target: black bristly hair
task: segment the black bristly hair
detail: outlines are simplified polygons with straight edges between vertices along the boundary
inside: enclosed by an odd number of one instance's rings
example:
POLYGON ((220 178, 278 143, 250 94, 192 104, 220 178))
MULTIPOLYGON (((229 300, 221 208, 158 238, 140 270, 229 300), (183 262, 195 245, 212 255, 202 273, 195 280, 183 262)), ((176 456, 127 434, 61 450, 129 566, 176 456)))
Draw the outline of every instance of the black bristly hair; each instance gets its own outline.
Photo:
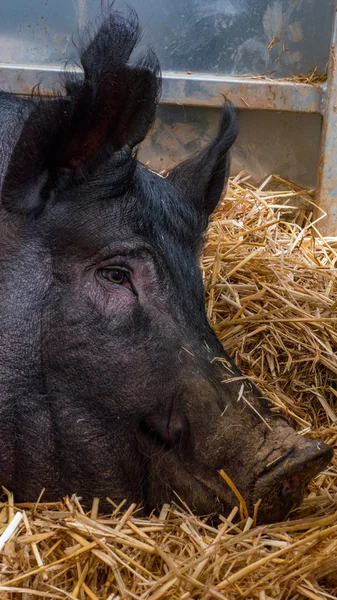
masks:
POLYGON ((140 28, 137 14, 130 7, 127 19, 116 11, 106 15, 96 34, 80 52, 80 59, 84 72, 84 80, 81 84, 69 73, 65 75, 65 88, 68 96, 72 98, 74 109, 69 132, 70 143, 66 149, 66 154, 59 157, 60 163, 70 164, 74 166, 85 164, 96 152, 98 144, 115 151, 127 145, 131 149, 143 140, 155 116, 156 105, 159 98, 161 85, 159 76, 160 70, 156 55, 151 50, 133 65, 128 62, 140 36, 140 28))
POLYGON ((25 119, 22 130, 11 157, 2 188, 2 203, 7 210, 20 214, 36 216, 41 213, 54 190, 69 185, 79 177, 95 171, 104 161, 120 150, 131 156, 132 149, 143 140, 153 121, 161 88, 160 71, 156 56, 150 51, 133 65, 130 58, 139 38, 140 28, 136 13, 131 9, 126 17, 115 11, 111 12, 112 3, 97 32, 79 54, 85 78, 81 81, 70 72, 65 74, 64 83, 67 97, 30 99, 30 114, 25 119))

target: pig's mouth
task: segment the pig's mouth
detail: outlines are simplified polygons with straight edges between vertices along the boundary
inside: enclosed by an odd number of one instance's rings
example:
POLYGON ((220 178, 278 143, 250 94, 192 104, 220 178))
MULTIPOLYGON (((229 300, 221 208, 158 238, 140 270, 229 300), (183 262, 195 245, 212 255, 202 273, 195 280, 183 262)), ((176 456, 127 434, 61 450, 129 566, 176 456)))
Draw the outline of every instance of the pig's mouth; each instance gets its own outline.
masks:
POLYGON ((261 500, 258 512, 258 523, 264 523, 280 521, 287 517, 290 511, 301 503, 306 489, 310 481, 324 469, 330 462, 333 456, 333 451, 331 447, 321 442, 311 442, 304 448, 295 447, 286 454, 278 458, 266 467, 255 483, 252 501, 253 505, 261 500))
MULTIPOLYGON (((257 524, 273 523, 284 520, 292 510, 300 504, 302 500, 309 482, 327 466, 333 457, 333 451, 331 447, 322 442, 314 441, 299 437, 291 449, 271 462, 252 480, 246 480, 245 485, 242 480, 243 489, 239 489, 247 505, 249 515, 253 516, 254 506, 260 499, 257 515, 257 524)), ((204 497, 209 499, 213 498, 215 512, 227 511, 233 501, 229 499, 228 493, 229 489, 227 484, 223 481, 210 481, 206 473, 193 473, 189 469, 188 474, 199 484, 199 494, 204 493, 204 497)))
MULTIPOLYGON (((254 506, 260 500, 257 516, 257 524, 274 523, 285 519, 291 510, 301 503, 308 483, 328 465, 333 456, 333 449, 324 443, 303 438, 294 432, 287 444, 289 449, 280 450, 275 459, 276 448, 270 458, 270 462, 254 473, 253 469, 233 475, 232 481, 246 502, 249 515, 253 516, 254 506)), ((222 465, 211 468, 204 463, 191 463, 182 457, 179 452, 159 452, 154 457, 147 481, 147 490, 144 494, 144 505, 149 512, 156 506, 159 510, 163 503, 172 499, 179 502, 181 498, 195 514, 216 517, 219 513, 227 514, 238 501, 232 488, 221 478, 219 471, 222 465), (170 473, 170 477, 162 478, 164 460, 165 472, 170 473)), ((223 468, 226 473, 226 463, 223 468)))

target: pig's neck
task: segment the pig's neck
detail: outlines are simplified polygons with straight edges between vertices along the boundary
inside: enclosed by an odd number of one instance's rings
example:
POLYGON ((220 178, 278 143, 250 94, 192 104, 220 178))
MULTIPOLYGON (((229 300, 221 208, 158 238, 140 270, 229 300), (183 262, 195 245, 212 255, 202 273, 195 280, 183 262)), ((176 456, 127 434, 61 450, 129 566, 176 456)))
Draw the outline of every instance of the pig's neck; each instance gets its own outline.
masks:
POLYGON ((1 441, 0 458, 1 482, 13 489, 40 489, 39 474, 44 473, 44 485, 54 486, 58 476, 54 448, 54 437, 48 401, 45 391, 41 365, 41 315, 45 294, 48 287, 48 262, 42 248, 28 240, 20 239, 18 244, 13 243, 14 230, 7 233, 7 251, 2 256, 2 260, 6 261, 6 266, 2 268, 0 262, 0 284, 1 288, 0 321, 1 340, 0 355, 0 437, 1 441))

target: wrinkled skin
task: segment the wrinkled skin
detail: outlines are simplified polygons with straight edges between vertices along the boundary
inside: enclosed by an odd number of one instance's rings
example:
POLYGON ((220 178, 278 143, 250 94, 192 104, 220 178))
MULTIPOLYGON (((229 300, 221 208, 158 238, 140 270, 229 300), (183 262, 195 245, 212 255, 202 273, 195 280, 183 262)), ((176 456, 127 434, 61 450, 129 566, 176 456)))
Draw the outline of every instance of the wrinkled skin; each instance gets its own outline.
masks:
POLYGON ((145 168, 132 157, 131 149, 143 139, 153 119, 158 92, 157 64, 152 54, 138 66, 130 67, 127 62, 138 33, 134 14, 126 20, 111 14, 81 59, 87 76, 82 86, 68 78, 66 85, 67 98, 30 101, 0 95, 0 147, 1 205, 0 271, 1 293, 0 324, 2 336, 0 350, 0 483, 13 491, 17 501, 35 500, 43 487, 45 500, 77 492, 88 504, 93 496, 140 502, 147 512, 179 496, 193 511, 204 514, 227 511, 238 501, 217 471, 224 469, 247 502, 249 512, 261 497, 259 520, 265 522, 280 520, 301 500, 308 481, 329 463, 333 452, 326 445, 300 437, 282 416, 273 413, 257 389, 241 374, 224 351, 206 320, 202 279, 198 264, 207 220, 218 201, 228 173, 228 151, 236 136, 236 115, 230 104, 225 105, 218 135, 202 153, 179 166, 164 179, 145 168))

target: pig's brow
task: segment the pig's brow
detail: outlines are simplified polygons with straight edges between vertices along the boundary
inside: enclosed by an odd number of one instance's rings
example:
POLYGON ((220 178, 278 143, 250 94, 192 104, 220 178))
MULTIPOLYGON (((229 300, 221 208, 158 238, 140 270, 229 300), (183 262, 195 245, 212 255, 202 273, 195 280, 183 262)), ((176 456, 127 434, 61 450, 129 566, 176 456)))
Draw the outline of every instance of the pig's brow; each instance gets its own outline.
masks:
POLYGON ((154 254, 152 248, 147 245, 142 245, 134 247, 128 247, 130 248, 125 247, 121 248, 122 247, 107 248, 103 250, 98 253, 97 258, 101 259, 107 259, 119 256, 135 258, 140 258, 144 256, 144 255, 148 255, 154 258, 154 254))

